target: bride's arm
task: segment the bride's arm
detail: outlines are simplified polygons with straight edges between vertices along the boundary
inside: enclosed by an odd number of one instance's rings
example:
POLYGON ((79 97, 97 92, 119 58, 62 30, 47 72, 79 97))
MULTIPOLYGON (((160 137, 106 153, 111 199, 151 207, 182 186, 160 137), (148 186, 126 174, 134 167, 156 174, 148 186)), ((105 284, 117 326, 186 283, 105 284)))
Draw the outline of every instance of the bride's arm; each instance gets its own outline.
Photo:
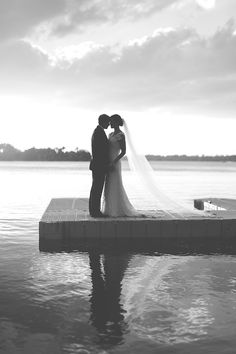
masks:
POLYGON ((120 147, 121 151, 119 155, 114 159, 113 164, 116 164, 126 153, 126 143, 125 136, 126 135, 122 134, 120 139, 119 140, 120 147))

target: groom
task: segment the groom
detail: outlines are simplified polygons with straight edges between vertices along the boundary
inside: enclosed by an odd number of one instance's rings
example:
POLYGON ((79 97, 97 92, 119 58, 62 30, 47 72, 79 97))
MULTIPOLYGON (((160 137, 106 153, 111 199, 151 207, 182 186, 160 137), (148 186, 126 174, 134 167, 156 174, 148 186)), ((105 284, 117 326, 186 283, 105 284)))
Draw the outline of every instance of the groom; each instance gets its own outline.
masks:
POLYGON ((110 123, 110 118, 107 114, 103 114, 99 116, 98 122, 99 124, 94 131, 92 137, 92 159, 90 163, 90 169, 92 172, 92 178, 93 180, 90 194, 89 203, 89 212, 92 217, 105 217, 100 210, 101 198, 102 193, 105 181, 105 178, 108 171, 109 163, 109 159, 108 140, 106 135, 104 129, 107 129, 110 123))

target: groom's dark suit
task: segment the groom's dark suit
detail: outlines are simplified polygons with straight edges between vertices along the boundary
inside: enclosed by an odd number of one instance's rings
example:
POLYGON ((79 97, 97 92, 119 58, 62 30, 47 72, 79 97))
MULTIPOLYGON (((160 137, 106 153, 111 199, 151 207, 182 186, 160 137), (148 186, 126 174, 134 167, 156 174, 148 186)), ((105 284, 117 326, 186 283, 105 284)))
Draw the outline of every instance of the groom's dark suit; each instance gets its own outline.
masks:
POLYGON ((94 131, 92 137, 92 159, 90 163, 90 170, 92 170, 92 174, 93 180, 92 186, 90 194, 89 205, 89 211, 91 216, 97 216, 100 212, 100 207, 102 191, 104 186, 105 178, 108 171, 109 159, 108 140, 103 128, 98 125, 94 131))

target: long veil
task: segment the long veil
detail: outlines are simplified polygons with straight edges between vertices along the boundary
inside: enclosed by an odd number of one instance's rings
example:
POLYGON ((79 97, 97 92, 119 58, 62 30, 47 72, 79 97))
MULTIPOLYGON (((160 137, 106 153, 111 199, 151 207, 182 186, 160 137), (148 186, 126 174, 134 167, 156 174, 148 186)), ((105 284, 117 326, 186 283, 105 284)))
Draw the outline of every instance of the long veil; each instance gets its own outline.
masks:
POLYGON ((145 194, 146 198, 148 197, 151 202, 155 205, 157 210, 164 212, 173 218, 179 217, 184 218, 190 215, 204 215, 204 213, 193 208, 191 208, 183 202, 179 203, 175 201, 168 196, 157 186, 157 177, 156 173, 152 168, 150 164, 147 160, 145 156, 138 153, 134 145, 130 130, 126 121, 124 119, 124 129, 126 137, 127 147, 127 153, 126 153, 131 171, 133 171, 135 175, 138 179, 142 189, 145 194))

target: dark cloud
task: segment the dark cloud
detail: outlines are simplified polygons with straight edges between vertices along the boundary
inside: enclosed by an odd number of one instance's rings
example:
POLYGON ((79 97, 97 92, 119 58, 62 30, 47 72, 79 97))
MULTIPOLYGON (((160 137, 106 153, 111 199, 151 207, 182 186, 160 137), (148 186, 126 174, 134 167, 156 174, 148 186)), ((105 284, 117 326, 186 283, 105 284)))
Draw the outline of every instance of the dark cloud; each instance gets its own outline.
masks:
POLYGON ((68 16, 64 19, 59 20, 59 23, 55 23, 53 30, 54 35, 65 35, 77 29, 81 29, 85 26, 93 24, 112 22, 116 22, 122 19, 136 20, 144 16, 148 16, 165 8, 180 0, 105 0, 96 1, 94 0, 89 0, 85 1, 78 2, 73 0, 68 8, 68 16))
POLYGON ((38 25, 43 24, 55 35, 59 36, 67 34, 89 25, 116 21, 127 18, 132 19, 152 14, 156 11, 159 11, 173 3, 180 0, 89 0, 0 0, 0 39, 15 38, 21 38, 31 33, 38 25))
POLYGON ((84 90, 84 98, 88 105, 90 97, 94 97, 94 104, 104 102, 116 106, 117 104, 130 109, 138 109, 163 106, 183 107, 187 108, 218 113, 224 111, 230 114, 235 111, 236 93, 236 38, 234 34, 235 28, 232 21, 210 38, 202 38, 193 30, 189 29, 158 32, 142 41, 123 48, 119 58, 110 48, 104 48, 92 52, 81 60, 75 61, 66 74, 71 76, 71 83, 77 87, 79 80, 84 90))
POLYGON ((15 38, 20 38, 26 35, 34 28, 41 23, 45 21, 50 20, 58 16, 66 11, 66 0, 2 0, 0 2, 0 39, 15 38))
POLYGON ((54 68, 50 64, 50 58, 45 54, 25 43, 8 45, 0 54, 0 74, 5 80, 1 80, 0 89, 4 92, 7 82, 21 84, 21 92, 41 94, 59 95, 62 99, 83 107, 95 107, 101 109, 105 107, 136 110, 162 106, 193 113, 200 112, 217 115, 231 116, 235 114, 236 106, 236 42, 235 27, 232 21, 209 38, 202 38, 195 31, 190 29, 166 31, 160 31, 149 37, 124 47, 119 56, 110 47, 94 48, 91 52, 81 59, 74 60, 72 64, 60 60, 54 68))

